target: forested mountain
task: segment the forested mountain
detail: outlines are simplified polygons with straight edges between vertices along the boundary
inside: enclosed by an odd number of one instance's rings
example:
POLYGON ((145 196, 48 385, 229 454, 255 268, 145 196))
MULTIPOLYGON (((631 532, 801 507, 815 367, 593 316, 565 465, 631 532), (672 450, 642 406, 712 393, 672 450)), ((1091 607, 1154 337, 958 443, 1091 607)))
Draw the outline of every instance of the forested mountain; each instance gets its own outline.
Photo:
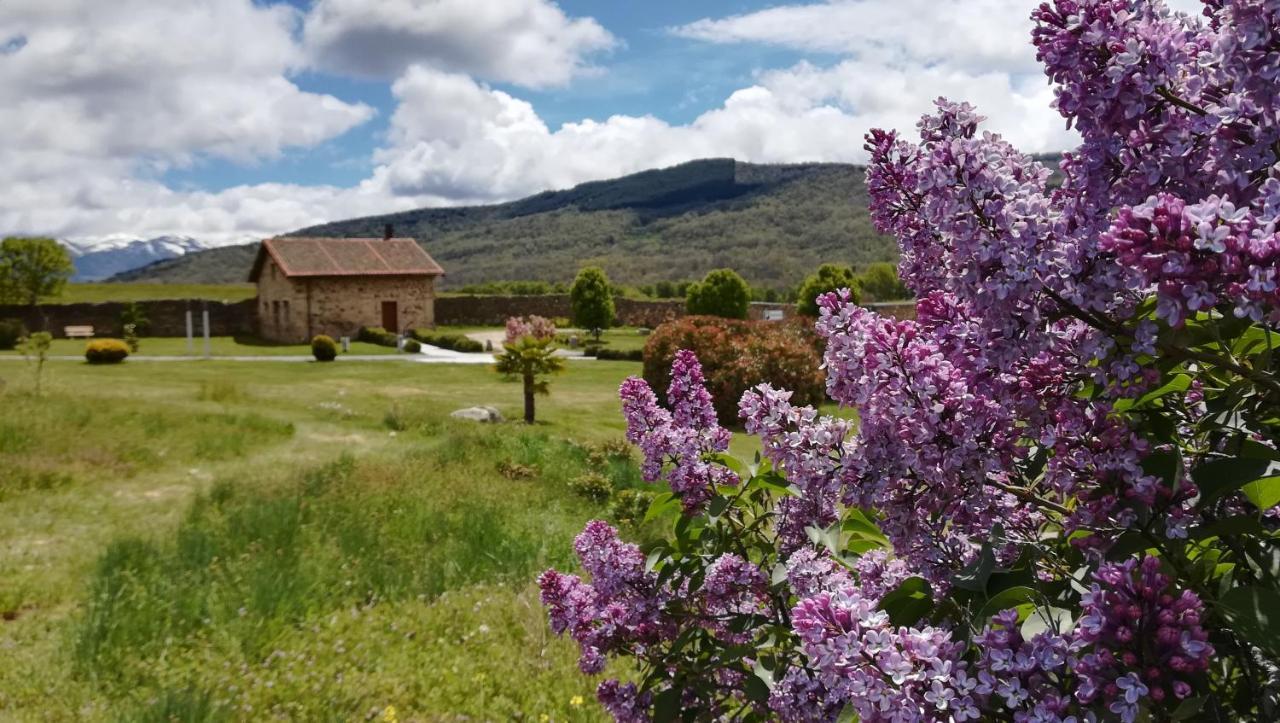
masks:
MULTIPOLYGON (((448 272, 445 288, 486 281, 529 279, 551 281, 569 281, 581 265, 600 264, 618 284, 639 284, 699 277, 711 268, 733 267, 759 287, 790 287, 823 262, 859 264, 895 258, 894 241, 875 232, 869 220, 862 168, 845 164, 758 165, 726 159, 708 159, 540 194, 512 202, 487 206, 434 208, 340 221, 299 230, 290 235, 381 236, 385 224, 393 224, 397 236, 414 236, 448 272)), ((165 261, 116 277, 120 280, 214 283, 245 280, 257 245, 215 249, 165 261)))

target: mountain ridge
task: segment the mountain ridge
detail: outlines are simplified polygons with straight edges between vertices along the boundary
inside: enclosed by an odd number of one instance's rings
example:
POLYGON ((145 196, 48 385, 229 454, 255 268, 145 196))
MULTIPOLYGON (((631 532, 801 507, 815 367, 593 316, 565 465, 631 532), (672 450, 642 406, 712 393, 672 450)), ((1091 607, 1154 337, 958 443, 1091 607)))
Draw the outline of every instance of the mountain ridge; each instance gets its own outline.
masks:
MULTIPOLYGON (((285 235, 381 236, 386 223, 394 226, 396 236, 413 236, 447 269, 446 287, 500 280, 570 281, 581 264, 602 265, 616 283, 639 284, 697 278, 712 268, 734 267, 755 285, 776 288, 793 286, 822 262, 862 264, 896 258, 894 241, 875 232, 868 217, 863 167, 839 163, 753 164, 727 159, 704 159, 667 168, 650 170, 486 206, 428 208, 336 221, 300 229, 285 235)), ((244 280, 256 251, 257 243, 209 249, 117 275, 111 280, 219 283, 244 280)))
POLYGON ((62 242, 71 257, 75 271, 71 281, 76 282, 87 282, 100 281, 153 263, 207 250, 210 246, 192 237, 176 235, 165 235, 146 239, 120 239, 109 242, 90 245, 66 241, 62 242))

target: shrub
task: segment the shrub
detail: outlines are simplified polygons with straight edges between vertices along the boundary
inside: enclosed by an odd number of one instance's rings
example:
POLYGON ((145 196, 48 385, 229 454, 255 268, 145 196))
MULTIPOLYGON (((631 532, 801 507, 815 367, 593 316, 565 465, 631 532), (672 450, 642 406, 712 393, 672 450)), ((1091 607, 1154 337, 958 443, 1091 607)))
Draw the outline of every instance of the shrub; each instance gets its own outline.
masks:
POLYGON ((498 472, 504 477, 511 480, 525 480, 535 478, 538 474, 538 470, 536 466, 520 464, 520 463, 505 460, 498 463, 497 468, 498 472))
POLYGON ((822 264, 814 275, 809 276, 802 284, 796 298, 797 313, 814 318, 819 315, 817 299, 821 295, 841 289, 849 289, 851 302, 857 303, 860 299, 859 280, 850 266, 834 264, 822 264))
POLYGON ((571 289, 570 295, 573 323, 581 329, 595 333, 607 328, 612 324, 615 314, 613 297, 608 278, 599 267, 585 267, 579 272, 571 289))
POLYGON ((14 319, 0 319, 0 350, 10 350, 15 349, 19 340, 26 336, 27 331, 21 321, 14 319))
POLYGON ((858 277, 859 286, 869 300, 879 302, 906 299, 911 298, 911 293, 901 279, 895 264, 888 262, 877 262, 869 265, 858 277))
POLYGON ((609 507, 609 516, 621 525, 636 525, 643 521, 654 497, 653 493, 642 490, 623 489, 619 491, 614 495, 609 507))
POLYGON ((738 399, 751 387, 763 382, 794 391, 793 402, 797 404, 817 404, 823 399, 824 381, 819 368, 821 361, 816 334, 804 324, 797 322, 769 322, 733 320, 704 316, 693 316, 666 323, 656 329, 647 341, 643 351, 644 379, 655 389, 665 392, 669 385, 671 364, 678 349, 693 350, 701 362, 715 402, 717 415, 723 424, 736 424, 738 399))
POLYGON ((396 347, 398 342, 397 335, 392 333, 381 327, 363 327, 358 331, 357 340, 364 342, 389 347, 396 347))
POLYGON ((325 362, 333 361, 337 355, 337 346, 334 340, 330 337, 326 335, 318 335, 311 341, 311 349, 316 361, 325 362))
POLYGON ((717 269, 709 272, 702 281, 691 285, 688 289, 686 300, 686 309, 690 315, 708 315, 736 319, 747 319, 750 300, 750 288, 743 278, 731 269, 717 269))
POLYGON ((121 362, 129 356, 129 347, 124 341, 116 339, 98 339, 88 342, 85 352, 85 359, 92 364, 112 364, 121 362))
POLYGON ((644 355, 643 349, 634 349, 628 350, 612 349, 605 347, 593 347, 594 353, 590 355, 602 360, 637 361, 643 361, 644 355))
POLYGON ((602 504, 606 502, 613 493, 613 484, 606 476, 597 472, 589 472, 570 481, 569 486, 574 493, 595 503, 602 504))
POLYGON ((421 343, 414 339, 410 338, 405 341, 402 348, 405 353, 416 354, 421 352, 422 348, 421 343))
POLYGON ((434 333, 425 329, 415 329, 409 333, 413 339, 421 343, 445 349, 467 353, 477 353, 485 350, 484 344, 460 334, 434 333))

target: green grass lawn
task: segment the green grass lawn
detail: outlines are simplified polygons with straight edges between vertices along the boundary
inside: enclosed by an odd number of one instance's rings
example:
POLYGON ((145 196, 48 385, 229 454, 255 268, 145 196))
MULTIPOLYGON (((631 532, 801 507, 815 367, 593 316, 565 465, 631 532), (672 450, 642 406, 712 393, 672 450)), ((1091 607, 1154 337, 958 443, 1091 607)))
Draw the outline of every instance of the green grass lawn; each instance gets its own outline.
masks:
POLYGON ((401 720, 599 720, 593 681, 577 673, 575 646, 550 634, 532 580, 546 566, 572 567, 571 539, 588 519, 609 517, 608 507, 575 496, 567 482, 589 471, 602 471, 619 488, 639 486, 636 464, 599 445, 619 439, 624 428, 615 393, 624 376, 640 372, 635 362, 572 363, 539 401, 540 424, 477 425, 447 417, 457 407, 493 403, 511 419, 520 416, 521 389, 482 366, 398 364, 150 363, 138 359, 100 368, 72 362, 49 362, 43 397, 33 395, 28 364, 0 364, 0 607, 0 718, 19 720, 365 720, 394 705, 401 720))
MULTIPOLYGON (((211 356, 268 356, 311 355, 310 345, 304 344, 278 344, 237 337, 210 337, 211 356)), ((133 356, 136 360, 151 356, 188 356, 187 343, 185 337, 144 337, 140 342, 139 351, 133 356)), ((56 339, 52 342, 50 354, 57 356, 78 356, 84 353, 87 341, 75 339, 56 339)), ((355 355, 382 355, 400 353, 393 348, 362 342, 352 341, 349 353, 355 355)), ((197 337, 194 341, 194 356, 203 356, 203 338, 197 337)), ((0 351, 0 355, 19 355, 18 350, 0 351)))
POLYGON ((89 303, 179 299, 197 299, 233 302, 256 297, 256 287, 252 284, 174 284, 152 283, 72 283, 66 285, 62 294, 56 298, 42 299, 42 303, 89 303))

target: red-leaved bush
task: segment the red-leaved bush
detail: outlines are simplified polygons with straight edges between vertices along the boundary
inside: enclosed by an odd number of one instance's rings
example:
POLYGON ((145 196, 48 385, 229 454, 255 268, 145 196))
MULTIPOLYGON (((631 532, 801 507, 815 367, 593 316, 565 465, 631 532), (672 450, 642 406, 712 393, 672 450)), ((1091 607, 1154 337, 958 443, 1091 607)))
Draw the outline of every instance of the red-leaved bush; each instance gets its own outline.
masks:
POLYGON ((804 323, 749 321, 709 316, 688 316, 664 324, 655 329, 644 347, 643 377, 654 389, 666 389, 670 383, 671 366, 677 351, 684 348, 695 352, 702 365, 720 422, 729 426, 738 422, 737 401, 745 391, 763 382, 793 391, 792 403, 799 405, 817 404, 823 401, 825 379, 819 368, 821 363, 820 340, 811 327, 804 323))

